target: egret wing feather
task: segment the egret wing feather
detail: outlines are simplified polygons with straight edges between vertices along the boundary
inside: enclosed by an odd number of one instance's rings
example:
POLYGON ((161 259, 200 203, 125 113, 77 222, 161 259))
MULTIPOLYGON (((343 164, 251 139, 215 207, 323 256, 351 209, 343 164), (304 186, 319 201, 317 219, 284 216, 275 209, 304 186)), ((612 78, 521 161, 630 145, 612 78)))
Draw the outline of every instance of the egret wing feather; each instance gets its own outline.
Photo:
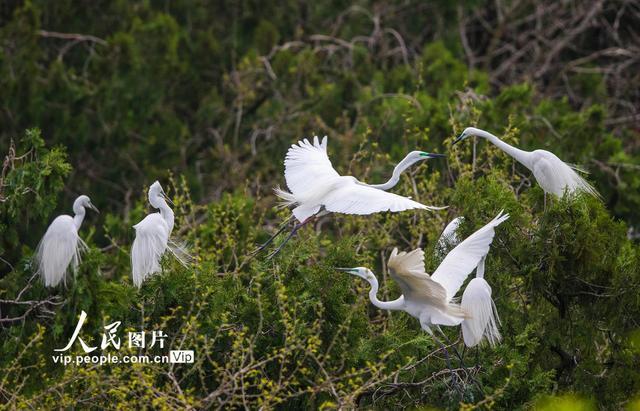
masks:
POLYGON ((432 280, 428 274, 426 274, 424 267, 424 254, 423 250, 419 248, 409 252, 399 252, 396 247, 392 252, 388 261, 388 266, 391 276, 399 285, 406 301, 412 301, 431 305, 442 310, 447 310, 446 291, 440 284, 432 280))
POLYGON ((166 222, 159 213, 154 213, 145 217, 142 221, 135 225, 136 235, 132 247, 131 255, 133 282, 139 288, 145 279, 161 270, 160 261, 162 256, 167 249, 169 237, 169 230, 166 222))
POLYGON ((492 291, 490 285, 480 276, 471 280, 463 293, 461 305, 465 311, 472 313, 472 317, 464 320, 462 324, 462 331, 464 342, 468 347, 472 347, 478 344, 485 338, 488 343, 492 346, 496 345, 501 340, 501 336, 498 327, 500 322, 495 305, 491 297, 492 291))
POLYGON ((322 202, 327 211, 348 214, 366 215, 374 213, 387 211, 396 212, 412 209, 424 209, 433 210, 441 208, 427 206, 405 197, 353 182, 349 182, 328 193, 325 197, 322 202))
POLYGON ((81 260, 81 252, 87 248, 86 244, 80 239, 72 217, 67 215, 60 215, 49 226, 38 246, 36 252, 36 261, 39 273, 47 287, 55 287, 61 282, 66 282, 66 274, 69 269, 75 272, 81 260))
POLYGON ((293 144, 287 152, 284 163, 285 167, 285 177, 287 185, 293 195, 299 195, 307 191, 311 182, 339 177, 327 155, 327 137, 325 136, 320 143, 317 136, 315 136, 312 143, 306 139, 299 141, 297 145, 293 144))
POLYGON ((442 285, 445 289, 447 294, 447 301, 451 301, 456 294, 467 277, 476 267, 483 257, 488 253, 490 244, 492 243, 495 233, 495 228, 510 217, 501 211, 493 220, 472 234, 452 250, 444 259, 433 274, 431 278, 442 285))

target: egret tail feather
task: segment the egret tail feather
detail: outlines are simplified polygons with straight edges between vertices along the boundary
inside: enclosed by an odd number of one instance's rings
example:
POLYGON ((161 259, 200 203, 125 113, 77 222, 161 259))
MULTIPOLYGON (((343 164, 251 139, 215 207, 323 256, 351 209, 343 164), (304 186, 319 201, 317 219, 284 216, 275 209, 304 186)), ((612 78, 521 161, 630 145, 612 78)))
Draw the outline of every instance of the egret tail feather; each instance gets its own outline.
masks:
POLYGON ((274 192, 279 199, 281 200, 278 205, 279 208, 284 208, 295 205, 298 203, 294 195, 288 191, 284 190, 278 186, 274 188, 274 192))

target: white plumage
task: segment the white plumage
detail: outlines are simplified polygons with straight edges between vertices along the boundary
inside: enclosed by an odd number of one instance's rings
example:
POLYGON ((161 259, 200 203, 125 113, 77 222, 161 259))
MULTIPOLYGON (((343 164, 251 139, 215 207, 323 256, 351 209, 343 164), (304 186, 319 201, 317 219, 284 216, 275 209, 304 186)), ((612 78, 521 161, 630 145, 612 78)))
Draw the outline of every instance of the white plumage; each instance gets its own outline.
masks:
POLYGON ((472 347, 483 341, 483 336, 490 345, 494 346, 502 339, 498 327, 500 322, 496 308, 492 298, 492 290, 489 284, 484 278, 484 268, 485 258, 483 257, 477 268, 477 276, 471 280, 465 289, 462 297, 461 306, 464 311, 473 313, 472 317, 465 319, 462 323, 462 332, 464 341, 467 346, 472 347))
POLYGON ((469 274, 475 269, 482 258, 488 253, 495 234, 495 228, 509 218, 508 214, 503 214, 502 210, 494 219, 468 237, 458 245, 450 252, 447 255, 432 275, 433 279, 443 285, 447 293, 447 297, 450 301, 456 294, 469 274))
POLYGON ((46 287, 54 287, 62 282, 66 285, 66 275, 69 270, 76 272, 81 260, 81 253, 88 248, 79 236, 78 231, 86 214, 85 207, 98 211, 92 204, 88 196, 82 194, 74 201, 73 208, 75 216, 61 215, 55 218, 48 228, 36 249, 36 257, 37 271, 40 275, 46 287))
POLYGON ((572 196, 580 192, 584 192, 598 198, 600 197, 598 193, 586 180, 576 173, 576 171, 583 171, 575 167, 564 162, 551 152, 544 150, 535 150, 530 152, 519 149, 508 144, 501 140, 496 136, 486 131, 476 128, 470 127, 465 129, 461 135, 454 142, 454 144, 467 138, 473 135, 486 139, 495 145, 532 171, 537 182, 545 192, 561 197, 566 194, 572 196))
POLYGON ((148 215, 141 221, 133 227, 136 233, 131 252, 132 274, 134 284, 138 287, 150 276, 161 271, 160 261, 164 253, 168 250, 184 265, 186 265, 185 257, 186 253, 177 246, 171 244, 170 238, 174 223, 174 213, 167 204, 167 198, 159 182, 155 181, 149 188, 148 197, 150 204, 155 208, 159 209, 159 212, 148 215))
MULTIPOLYGON (((415 163, 430 158, 444 157, 444 155, 417 151, 410 152, 394 169, 392 176, 386 183, 374 185, 364 183, 351 176, 341 176, 333 168, 327 154, 327 136, 320 141, 316 135, 312 143, 306 139, 290 146, 285 158, 285 179, 290 192, 277 188, 273 190, 282 201, 282 206, 293 206, 292 215, 298 222, 286 238, 270 256, 270 258, 277 254, 292 236, 304 225, 312 221, 314 217, 324 215, 332 212, 348 214, 363 215, 386 211, 398 212, 410 209, 424 209, 433 210, 447 208, 426 206, 408 198, 384 191, 396 185, 402 172, 415 163)), ((287 227, 284 225, 255 251, 260 251, 272 242, 287 227)))
MULTIPOLYGON (((306 139, 291 146, 285 158, 285 177, 290 193, 276 188, 276 194, 283 200, 285 205, 296 205, 292 211, 297 220, 302 223, 317 213, 323 208, 327 211, 339 213, 364 215, 387 211, 396 212, 412 209, 426 209, 433 210, 442 208, 426 206, 408 198, 387 192, 361 182, 350 176, 340 176, 333 168, 327 154, 327 136, 323 138, 321 143, 316 135, 312 143, 306 139)), ((429 153, 415 152, 412 162, 404 167, 429 157, 429 153)))
POLYGON ((500 338, 496 323, 497 315, 491 297, 491 289, 482 276, 484 272, 484 260, 495 234, 495 228, 509 217, 501 212, 493 220, 464 240, 449 253, 431 276, 424 271, 424 252, 420 249, 400 253, 395 248, 389 258, 388 265, 391 276, 399 285, 402 291, 402 296, 395 300, 386 302, 377 299, 378 282, 374 274, 368 269, 363 267, 340 269, 365 279, 371 284, 370 299, 375 306, 384 309, 405 311, 419 320, 422 328, 433 335, 432 327, 441 325, 454 326, 462 324, 465 343, 469 346, 475 345, 485 337, 492 344, 496 343, 500 338), (454 298, 466 278, 479 264, 478 277, 472 280, 462 296, 463 304, 457 304, 454 298))
POLYGON ((136 230, 136 235, 132 247, 131 255, 133 282, 139 288, 148 275, 161 271, 160 262, 162 256, 167 248, 170 232, 167 224, 163 217, 158 213, 154 213, 147 216, 137 224, 132 227, 136 230))
POLYGON ((460 240, 458 235, 457 230, 464 220, 464 217, 461 216, 456 218, 449 222, 441 234, 441 235, 436 246, 436 251, 437 255, 441 257, 445 255, 449 250, 458 244, 460 240))

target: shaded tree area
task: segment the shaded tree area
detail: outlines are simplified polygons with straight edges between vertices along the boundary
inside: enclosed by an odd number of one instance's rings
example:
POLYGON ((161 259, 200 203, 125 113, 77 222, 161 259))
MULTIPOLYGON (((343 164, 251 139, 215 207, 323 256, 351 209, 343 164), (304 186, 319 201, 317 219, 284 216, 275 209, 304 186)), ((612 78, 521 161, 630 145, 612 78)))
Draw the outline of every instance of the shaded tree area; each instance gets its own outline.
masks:
POLYGON ((614 409, 629 406, 640 391, 640 299, 638 228, 640 224, 639 49, 640 5, 634 1, 564 2, 507 1, 282 2, 184 1, 10 1, 0 4, 0 138, 4 159, 0 181, 0 369, 0 402, 8 408, 148 406, 158 408, 389 408, 414 407, 513 409, 578 404, 614 409), (366 285, 331 268, 366 265, 379 275, 384 299, 395 298, 400 290, 386 277, 386 260, 392 248, 425 248, 428 273, 440 263, 434 249, 441 230, 454 216, 465 215, 461 233, 467 236, 504 209, 512 218, 499 228, 487 261, 487 274, 502 321, 503 344, 495 348, 463 349, 458 329, 445 330, 455 357, 450 371, 438 346, 406 314, 381 312, 368 304, 366 285), (371 183, 387 179, 394 164, 413 149, 447 153, 447 160, 432 160, 409 171, 393 191, 428 204, 449 206, 448 210, 364 217, 333 215, 300 232, 277 259, 250 258, 249 252, 277 228, 288 212, 277 209, 272 187, 284 184, 282 159, 290 144, 312 135, 329 135, 329 154, 337 170, 371 183), (96 341, 108 323, 122 320, 122 330, 165 329, 171 349, 194 349, 196 364, 62 365, 51 362, 52 348, 65 346, 82 309, 89 314, 82 338, 96 341), (146 187, 158 178, 176 204, 176 228, 197 260, 186 270, 168 256, 163 262, 163 271, 138 290, 132 286, 129 257, 134 225, 147 213, 146 187), (33 275, 32 253, 54 215, 68 213, 77 194, 87 194, 104 213, 86 218, 80 233, 90 247, 76 277, 64 288, 46 290, 33 275), (603 201, 585 197, 573 203, 558 198, 544 206, 543 193, 530 172, 481 138, 451 147, 454 136, 473 124, 525 149, 544 148, 585 169, 603 201))

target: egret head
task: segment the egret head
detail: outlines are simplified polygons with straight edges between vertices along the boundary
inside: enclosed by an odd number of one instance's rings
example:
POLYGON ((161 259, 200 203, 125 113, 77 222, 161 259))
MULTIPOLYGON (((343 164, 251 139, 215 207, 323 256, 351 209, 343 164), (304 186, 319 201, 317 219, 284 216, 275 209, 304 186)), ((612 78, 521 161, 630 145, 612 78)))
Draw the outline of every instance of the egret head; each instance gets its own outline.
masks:
POLYGON ((166 201, 172 203, 168 198, 165 193, 162 187, 158 181, 155 181, 150 187, 148 192, 148 196, 149 202, 153 207, 158 208, 162 201, 166 201))
POLYGON ((349 273, 350 274, 360 277, 368 281, 375 279, 375 277, 373 273, 368 268, 364 267, 356 267, 352 268, 336 268, 336 270, 349 273))
POLYGON ((79 208, 88 208, 96 212, 99 212, 97 208, 93 205, 90 199, 87 195, 81 195, 74 201, 73 208, 74 210, 77 214, 79 208))
POLYGON ((462 141, 471 136, 478 135, 478 134, 481 130, 478 129, 473 127, 467 127, 456 139, 452 144, 453 145, 461 141, 462 141))
POLYGON ((412 164, 419 161, 425 160, 431 158, 443 158, 447 156, 443 154, 431 153, 423 151, 411 151, 405 158, 405 160, 412 164))

